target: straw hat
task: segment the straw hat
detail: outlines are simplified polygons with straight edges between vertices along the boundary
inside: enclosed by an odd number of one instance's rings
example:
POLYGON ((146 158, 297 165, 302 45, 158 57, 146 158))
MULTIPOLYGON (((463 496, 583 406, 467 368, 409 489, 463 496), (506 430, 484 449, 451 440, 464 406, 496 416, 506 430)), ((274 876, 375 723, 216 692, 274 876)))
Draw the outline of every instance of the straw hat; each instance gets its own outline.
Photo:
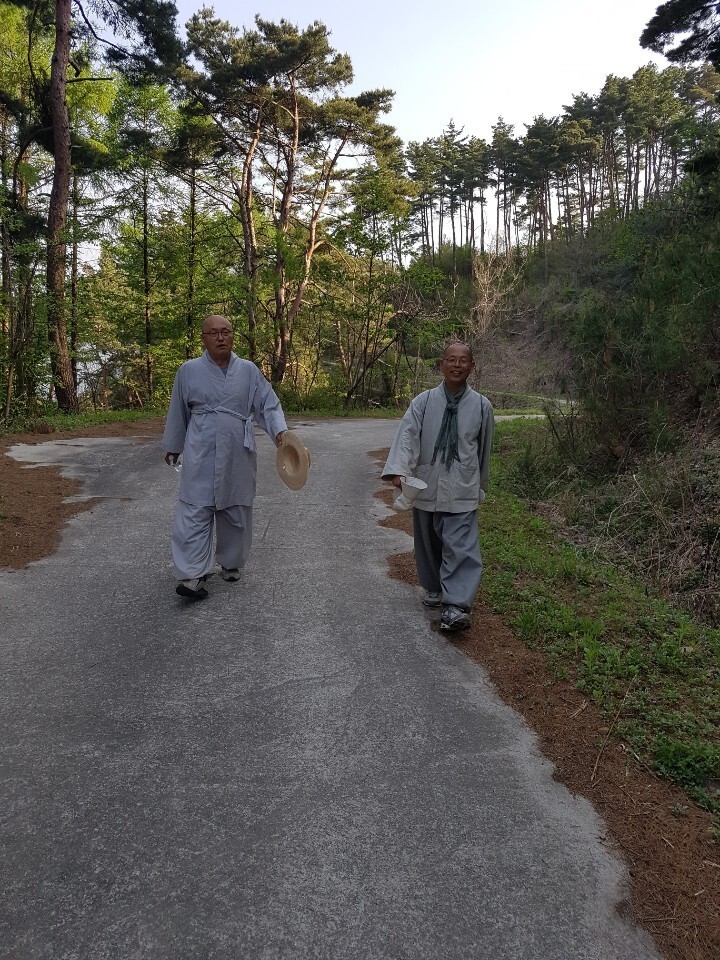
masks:
POLYGON ((290 489, 297 490, 303 487, 306 483, 310 464, 310 454, 295 433, 286 430, 282 437, 282 444, 277 448, 276 461, 277 470, 281 479, 290 489))

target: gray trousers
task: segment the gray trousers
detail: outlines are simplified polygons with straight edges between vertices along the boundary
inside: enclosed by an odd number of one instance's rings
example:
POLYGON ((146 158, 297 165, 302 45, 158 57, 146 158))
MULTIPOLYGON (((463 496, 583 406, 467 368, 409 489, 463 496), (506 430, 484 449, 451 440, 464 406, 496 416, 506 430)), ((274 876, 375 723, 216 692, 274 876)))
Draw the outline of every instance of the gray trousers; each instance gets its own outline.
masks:
POLYGON ((216 532, 215 562, 228 569, 242 568, 248 558, 252 540, 252 506, 234 506, 218 511, 214 507, 193 505, 179 500, 176 507, 171 540, 175 572, 178 579, 193 579, 212 572, 214 567, 213 552, 213 524, 216 532))
POLYGON ((419 582, 428 591, 441 593, 442 603, 454 605, 469 611, 481 582, 482 562, 478 538, 477 510, 467 513, 430 512, 413 508, 414 550, 419 582))

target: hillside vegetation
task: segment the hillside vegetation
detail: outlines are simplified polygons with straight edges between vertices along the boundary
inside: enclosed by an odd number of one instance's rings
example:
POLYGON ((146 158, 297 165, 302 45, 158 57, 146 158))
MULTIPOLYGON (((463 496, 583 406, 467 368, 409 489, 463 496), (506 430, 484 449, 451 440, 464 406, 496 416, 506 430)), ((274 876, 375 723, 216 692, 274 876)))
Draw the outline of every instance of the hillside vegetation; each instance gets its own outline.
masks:
POLYGON ((536 339, 546 357, 550 344, 569 364, 549 371, 550 380, 561 374, 574 405, 548 405, 548 424, 525 438, 513 473, 517 491, 551 513, 577 542, 591 542, 609 561, 632 566, 646 581, 714 625, 720 622, 718 579, 720 553, 720 188, 713 157, 709 155, 681 187, 619 221, 603 221, 581 241, 553 245, 544 264, 529 258, 513 305, 515 316, 531 316, 536 339))

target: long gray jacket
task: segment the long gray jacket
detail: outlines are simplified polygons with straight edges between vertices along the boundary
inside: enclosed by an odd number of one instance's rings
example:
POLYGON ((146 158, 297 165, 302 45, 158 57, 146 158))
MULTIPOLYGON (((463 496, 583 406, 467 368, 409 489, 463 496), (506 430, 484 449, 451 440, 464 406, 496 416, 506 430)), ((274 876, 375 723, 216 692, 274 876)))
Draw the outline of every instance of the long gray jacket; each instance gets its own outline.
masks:
POLYGON ((182 501, 200 506, 213 506, 218 510, 237 505, 250 506, 253 502, 256 486, 256 452, 253 428, 254 422, 269 434, 274 441, 277 434, 288 429, 279 400, 269 383, 255 364, 232 353, 226 375, 205 351, 201 356, 183 363, 176 374, 162 444, 165 451, 184 453, 179 495, 182 501))
POLYGON ((428 486, 413 502, 413 507, 432 512, 464 513, 473 511, 484 498, 488 487, 490 455, 494 431, 493 409, 488 399, 469 387, 458 405, 458 452, 461 460, 452 462, 449 470, 441 463, 439 454, 435 464, 430 464, 447 403, 443 383, 436 387, 419 395, 412 401, 401 422, 382 473, 383 479, 395 475, 416 477, 425 481, 428 486))

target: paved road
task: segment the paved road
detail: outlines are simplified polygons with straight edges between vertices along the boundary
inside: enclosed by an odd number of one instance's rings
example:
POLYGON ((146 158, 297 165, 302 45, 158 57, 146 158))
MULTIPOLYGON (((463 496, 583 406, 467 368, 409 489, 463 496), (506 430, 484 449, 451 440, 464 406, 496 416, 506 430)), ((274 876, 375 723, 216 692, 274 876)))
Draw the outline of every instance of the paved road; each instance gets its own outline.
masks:
POLYGON ((431 629, 415 589, 386 578, 385 557, 410 545, 407 536, 376 525, 386 509, 374 498, 376 467, 367 452, 390 443, 396 424, 390 421, 297 423, 296 428, 314 454, 311 482, 300 492, 287 491, 273 471, 274 447, 261 436, 255 543, 249 564, 236 586, 213 579, 210 599, 193 605, 176 597, 167 543, 178 474, 163 465, 158 442, 111 440, 51 442, 14 451, 29 462, 60 463, 85 480, 85 493, 105 499, 70 523, 58 553, 24 571, 0 573, 0 845, 0 957, 10 960, 316 960, 658 960, 648 936, 621 918, 627 880, 603 841, 602 826, 590 807, 557 784, 521 718, 499 700, 482 671, 431 629))

